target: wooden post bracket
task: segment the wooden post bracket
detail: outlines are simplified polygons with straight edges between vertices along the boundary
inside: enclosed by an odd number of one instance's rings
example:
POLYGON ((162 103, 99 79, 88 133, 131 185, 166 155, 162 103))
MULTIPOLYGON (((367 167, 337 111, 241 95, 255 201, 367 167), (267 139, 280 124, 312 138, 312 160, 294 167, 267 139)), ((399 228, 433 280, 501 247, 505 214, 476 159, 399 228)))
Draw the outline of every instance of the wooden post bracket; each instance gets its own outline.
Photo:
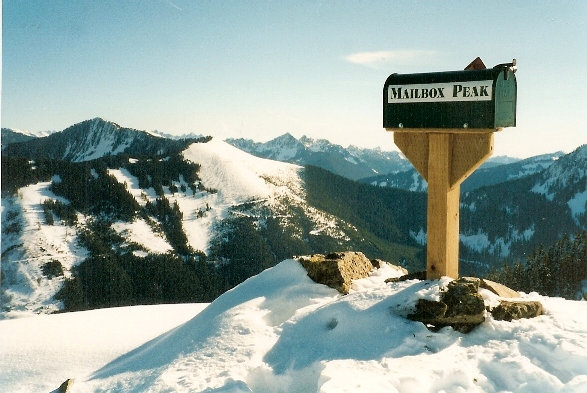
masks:
POLYGON ((461 129, 457 130, 426 130, 426 132, 415 132, 411 130, 394 129, 394 142, 428 183, 427 240, 427 279, 436 279, 442 276, 458 278, 459 219, 460 184, 492 154, 494 129, 473 130, 475 132, 465 132, 461 129))

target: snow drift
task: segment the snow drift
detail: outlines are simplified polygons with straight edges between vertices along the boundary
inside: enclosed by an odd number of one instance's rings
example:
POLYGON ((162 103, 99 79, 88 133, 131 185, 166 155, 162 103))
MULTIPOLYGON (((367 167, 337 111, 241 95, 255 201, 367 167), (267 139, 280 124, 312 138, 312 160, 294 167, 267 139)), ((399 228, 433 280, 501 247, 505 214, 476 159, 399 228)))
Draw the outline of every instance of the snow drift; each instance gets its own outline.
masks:
MULTIPOLYGON (((334 290, 311 281, 297 261, 287 260, 256 276, 223 295, 190 320, 116 358, 89 374, 84 367, 56 369, 52 362, 43 360, 43 354, 36 361, 36 385, 32 389, 22 369, 27 367, 26 359, 20 358, 21 363, 4 361, 0 365, 0 381, 9 392, 51 391, 67 378, 76 378, 72 392, 318 392, 322 393, 359 392, 582 392, 587 389, 587 303, 530 295, 524 297, 541 300, 546 314, 535 319, 510 322, 496 321, 488 314, 485 322, 466 336, 447 327, 435 333, 428 330, 423 324, 405 319, 419 297, 436 298, 447 281, 410 281, 386 284, 384 279, 401 274, 389 265, 384 265, 367 278, 355 281, 349 295, 342 296, 334 290), (42 381, 51 381, 52 385, 42 385, 42 381)), ((19 341, 27 341, 9 324, 18 322, 36 326, 41 316, 27 319, 0 321, 0 336, 4 342, 12 342, 2 359, 18 359, 19 341)), ((79 357, 81 351, 91 360, 93 349, 83 344, 79 349, 65 346, 61 354, 64 359, 79 357)), ((124 323, 127 313, 122 310, 107 315, 102 322, 106 327, 124 323)), ((111 332, 113 345, 120 345, 125 335, 133 336, 135 332, 122 330, 118 333, 111 332)), ((77 342, 92 342, 96 339, 80 328, 77 342)), ((70 316, 79 321, 88 320, 90 313, 77 313, 70 316)), ((165 322, 154 313, 150 324, 158 325, 165 322)), ((496 301, 494 295, 481 291, 488 302, 496 301)), ((104 342, 103 338, 96 341, 96 353, 104 342)), ((64 316, 44 316, 47 320, 64 316)))

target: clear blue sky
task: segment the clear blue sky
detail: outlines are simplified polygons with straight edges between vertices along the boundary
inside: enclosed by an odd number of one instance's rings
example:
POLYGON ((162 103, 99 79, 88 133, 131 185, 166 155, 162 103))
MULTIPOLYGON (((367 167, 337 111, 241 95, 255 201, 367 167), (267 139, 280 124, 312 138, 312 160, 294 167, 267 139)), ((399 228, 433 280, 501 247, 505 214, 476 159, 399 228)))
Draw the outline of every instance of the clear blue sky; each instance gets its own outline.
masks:
POLYGON ((242 137, 264 141, 286 132, 331 140, 340 144, 393 149, 392 135, 382 129, 382 85, 389 74, 461 69, 479 55, 488 67, 518 59, 518 126, 497 134, 495 153, 521 157, 559 150, 570 151, 587 141, 587 1, 292 1, 84 0, 3 0, 2 23, 2 126, 34 131, 61 130, 74 123, 98 116, 125 126, 179 134, 193 132, 220 137, 242 137))

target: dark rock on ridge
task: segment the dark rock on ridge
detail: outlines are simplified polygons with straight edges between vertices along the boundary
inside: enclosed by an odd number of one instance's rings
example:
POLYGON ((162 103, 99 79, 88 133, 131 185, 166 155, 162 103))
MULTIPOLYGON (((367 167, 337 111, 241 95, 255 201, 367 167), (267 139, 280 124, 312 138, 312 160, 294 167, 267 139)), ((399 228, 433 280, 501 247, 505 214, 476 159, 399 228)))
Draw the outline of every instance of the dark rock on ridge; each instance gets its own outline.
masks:
POLYGON ((416 305, 416 313, 408 315, 409 319, 422 322, 433 329, 439 329, 446 326, 451 326, 456 330, 465 333, 470 331, 485 320, 484 314, 485 306, 482 296, 478 292, 480 281, 478 278, 463 278, 449 282, 446 292, 442 293, 440 302, 424 299, 420 299, 416 305))

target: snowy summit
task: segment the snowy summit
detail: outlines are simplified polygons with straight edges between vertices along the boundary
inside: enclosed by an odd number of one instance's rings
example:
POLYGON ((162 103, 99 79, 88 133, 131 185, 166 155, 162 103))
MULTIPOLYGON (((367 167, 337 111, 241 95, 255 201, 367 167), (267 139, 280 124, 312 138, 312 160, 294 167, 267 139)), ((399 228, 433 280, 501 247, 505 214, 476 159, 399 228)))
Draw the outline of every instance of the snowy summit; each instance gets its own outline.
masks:
MULTIPOLYGON (((410 393, 433 392, 587 392, 587 303, 540 296, 536 294, 522 295, 543 303, 545 314, 539 317, 508 322, 494 320, 488 313, 484 322, 467 335, 448 327, 432 333, 421 323, 405 319, 419 298, 435 299, 449 280, 384 283, 385 278, 400 276, 400 271, 385 263, 367 278, 354 281, 350 294, 343 296, 332 289, 312 281, 297 260, 287 260, 246 281, 208 305, 145 306, 80 312, 0 321, 0 384, 6 392, 51 392, 69 377, 75 380, 70 392, 161 392, 286 393, 395 392, 410 393)), ((496 301, 496 295, 480 290, 487 304, 496 301)))

